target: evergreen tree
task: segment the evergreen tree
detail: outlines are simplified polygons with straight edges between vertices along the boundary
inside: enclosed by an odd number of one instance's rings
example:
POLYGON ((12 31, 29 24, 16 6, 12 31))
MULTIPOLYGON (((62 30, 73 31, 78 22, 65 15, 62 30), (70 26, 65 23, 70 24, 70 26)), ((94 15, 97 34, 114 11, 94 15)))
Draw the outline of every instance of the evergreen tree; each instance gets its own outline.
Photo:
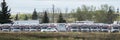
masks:
POLYGON ((114 14, 114 12, 110 6, 108 12, 106 16, 107 17, 106 22, 109 24, 113 23, 113 21, 115 21, 118 15, 114 14))
POLYGON ((34 11, 32 15, 32 20, 37 20, 38 18, 38 16, 35 8, 34 11))
POLYGON ((62 13, 60 13, 59 18, 57 22, 60 23, 66 23, 66 20, 63 19, 62 13))
POLYGON ((26 14, 24 20, 28 20, 28 16, 26 14))
POLYGON ((119 8, 117 8, 117 13, 119 13, 119 8))
POLYGON ((46 12, 45 10, 44 15, 42 19, 42 23, 49 23, 49 19, 47 15, 47 10, 46 12))
POLYGON ((15 20, 19 20, 18 15, 18 13, 17 15, 16 13, 15 20))
POLYGON ((2 8, 0 15, 0 22, 1 24, 8 23, 12 23, 11 19, 10 21, 11 17, 10 19, 11 14, 10 13, 10 8, 8 11, 8 7, 5 1, 6 0, 3 0, 2 4, 1 2, 1 10, 2 8))
POLYGON ((0 9, 0 13, 1 15, 1 11, 0 9))

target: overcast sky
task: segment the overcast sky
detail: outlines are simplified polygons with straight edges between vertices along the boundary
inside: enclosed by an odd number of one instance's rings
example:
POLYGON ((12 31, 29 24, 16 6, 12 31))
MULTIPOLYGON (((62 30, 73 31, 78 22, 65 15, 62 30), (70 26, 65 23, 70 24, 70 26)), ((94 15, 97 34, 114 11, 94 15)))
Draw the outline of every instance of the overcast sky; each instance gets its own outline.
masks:
MULTIPOLYGON (((115 7, 116 8, 120 8, 120 0, 6 0, 6 1, 8 4, 9 8, 13 9, 10 11, 13 13, 21 12, 28 13, 32 13, 35 7, 38 12, 42 12, 44 10, 51 10, 53 4, 54 4, 56 9, 58 9, 58 8, 62 10, 62 11, 66 11, 65 10, 67 7, 69 11, 76 8, 82 6, 80 5, 85 5, 89 6, 94 5, 92 6, 100 7, 100 5, 105 4, 107 4, 115 7)), ((1 0, 0 0, 1 3, 3 1, 1 0)))

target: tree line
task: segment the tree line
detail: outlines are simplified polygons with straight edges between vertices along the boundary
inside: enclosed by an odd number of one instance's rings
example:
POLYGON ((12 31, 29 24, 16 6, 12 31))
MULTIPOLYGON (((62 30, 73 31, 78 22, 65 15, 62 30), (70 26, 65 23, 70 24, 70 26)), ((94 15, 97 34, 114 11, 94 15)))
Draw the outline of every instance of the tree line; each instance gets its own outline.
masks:
POLYGON ((102 5, 101 6, 99 9, 95 9, 97 8, 93 6, 88 6, 84 5, 80 7, 78 7, 78 8, 73 10, 69 13, 62 13, 62 12, 54 14, 55 15, 51 15, 53 14, 46 11, 43 12, 41 16, 36 10, 35 8, 32 14, 20 14, 12 15, 12 17, 10 13, 11 9, 8 9, 8 7, 5 1, 5 0, 2 1, 4 2, 1 2, 1 9, 3 10, 0 10, 0 22, 1 24, 8 23, 12 23, 14 22, 10 19, 13 19, 17 21, 18 20, 30 20, 28 19, 33 20, 38 20, 42 22, 40 23, 47 23, 51 22, 51 18, 53 18, 49 16, 55 16, 55 21, 58 23, 63 23, 70 22, 71 19, 73 21, 71 22, 80 21, 85 21, 86 20, 93 21, 101 23, 109 23, 109 24, 113 23, 113 21, 117 20, 119 16, 119 14, 116 14, 119 13, 119 9, 118 8, 116 13, 115 11, 115 8, 112 6, 106 5, 108 4, 102 5), (66 16, 67 14, 67 18, 66 16))
MULTIPOLYGON (((11 9, 8 9, 8 7, 5 1, 5 0, 2 1, 4 2, 1 2, 1 9, 3 10, 0 10, 0 22, 1 24, 8 23, 12 23, 14 22, 10 19, 13 19, 13 16, 12 18, 10 13, 11 9)), ((26 13, 23 17, 23 20, 29 20, 27 19, 32 18, 32 20, 38 20, 38 12, 37 14, 36 9, 34 9, 33 14, 32 13, 31 17, 27 17, 31 15, 26 15, 26 13)), ((41 22, 44 23, 49 23, 49 17, 46 15, 48 14, 46 10, 44 13, 44 17, 43 15, 41 22)), ((59 17, 60 19, 59 18, 58 23, 64 23, 65 21, 64 19, 63 21, 62 15, 61 13, 59 17), (62 19, 62 20, 61 21, 61 19, 62 19)), ((19 20, 19 14, 16 14, 14 18, 14 20, 19 20)))
POLYGON ((77 11, 72 12, 71 15, 75 18, 76 18, 77 21, 82 21, 86 20, 93 21, 101 23, 106 23, 110 24, 114 22, 113 21, 117 20, 117 19, 119 15, 118 12, 119 14, 119 10, 118 8, 116 13, 114 6, 113 8, 113 6, 110 6, 106 4, 104 5, 100 5, 102 6, 98 9, 95 8, 97 7, 89 6, 91 7, 84 5, 80 8, 79 6, 76 10, 77 11))

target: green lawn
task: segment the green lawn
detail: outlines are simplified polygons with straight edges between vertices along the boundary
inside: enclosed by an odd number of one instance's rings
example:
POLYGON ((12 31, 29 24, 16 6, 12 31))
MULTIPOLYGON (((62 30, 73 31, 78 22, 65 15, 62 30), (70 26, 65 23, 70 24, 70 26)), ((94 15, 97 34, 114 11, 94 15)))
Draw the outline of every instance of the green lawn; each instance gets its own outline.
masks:
POLYGON ((83 32, 85 33, 77 32, 16 32, 18 33, 8 32, 7 33, 3 32, 5 33, 1 32, 0 35, 0 40, 85 40, 83 39, 88 40, 88 39, 91 40, 116 40, 120 39, 120 33, 93 33, 83 32))

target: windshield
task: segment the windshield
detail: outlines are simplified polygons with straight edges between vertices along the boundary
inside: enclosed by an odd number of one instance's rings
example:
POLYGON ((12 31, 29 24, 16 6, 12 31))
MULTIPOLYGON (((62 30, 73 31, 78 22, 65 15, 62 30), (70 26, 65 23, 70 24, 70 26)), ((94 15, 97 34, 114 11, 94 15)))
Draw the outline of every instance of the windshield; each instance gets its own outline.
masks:
POLYGON ((93 29, 97 29, 97 27, 90 27, 93 29))
POLYGON ((102 29, 108 29, 108 27, 102 27, 102 29))
POLYGON ((55 28, 46 28, 49 30, 55 30, 55 28))
POLYGON ((5 27, 7 28, 1 28, 4 29, 9 29, 9 27, 5 27))
POLYGON ((12 28, 15 29, 21 29, 18 27, 14 27, 16 28, 12 28))
POLYGON ((117 27, 113 27, 113 29, 120 29, 117 27))
POLYGON ((72 29, 79 29, 76 27, 72 27, 72 29))
POLYGON ((31 27, 31 29, 36 29, 36 27, 31 27))
POLYGON ((47 29, 47 27, 42 27, 42 29, 47 29))
POLYGON ((29 27, 25 27, 27 28, 23 28, 25 29, 29 29, 29 27))
POLYGON ((52 29, 53 28, 48 28, 48 30, 52 29))
POLYGON ((80 27, 83 29, 88 29, 90 27, 80 27))

